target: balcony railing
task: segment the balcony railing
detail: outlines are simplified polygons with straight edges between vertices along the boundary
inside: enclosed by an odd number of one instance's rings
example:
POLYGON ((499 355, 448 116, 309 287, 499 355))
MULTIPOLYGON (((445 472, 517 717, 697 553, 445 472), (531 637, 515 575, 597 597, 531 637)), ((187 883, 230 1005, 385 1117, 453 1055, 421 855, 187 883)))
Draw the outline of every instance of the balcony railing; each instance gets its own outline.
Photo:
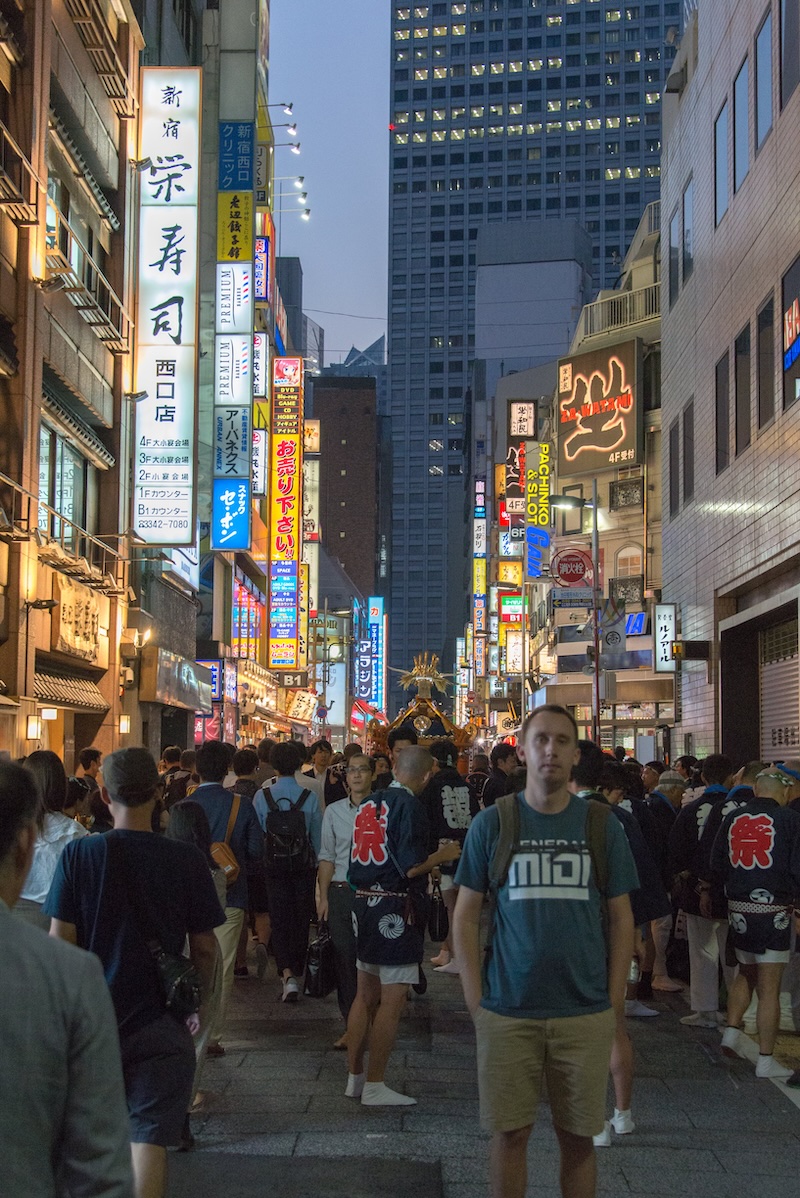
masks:
POLYGON ((0 121, 0 210, 5 211, 17 226, 35 226, 38 222, 40 196, 44 189, 32 166, 3 123, 0 121))
MULTIPOLYGON (((122 595, 127 593, 126 560, 122 553, 71 521, 4 474, 0 473, 0 539, 7 542, 32 540, 36 543, 39 560, 91 588, 108 595, 122 595)), ((123 544, 121 535, 107 538, 123 544)))
POLYGON ((582 311, 577 341, 655 319, 660 318, 660 284, 652 284, 646 287, 626 292, 620 292, 585 306, 582 311))
POLYGON ((131 332, 131 320, 124 306, 95 261, 52 201, 48 199, 46 241, 47 283, 52 291, 61 286, 82 317, 111 352, 118 355, 128 352, 131 332))
POLYGON ((137 101, 129 80, 128 74, 119 57, 101 5, 95 0, 65 0, 65 6, 71 17, 103 87, 110 99, 115 111, 120 119, 132 119, 136 115, 137 101))

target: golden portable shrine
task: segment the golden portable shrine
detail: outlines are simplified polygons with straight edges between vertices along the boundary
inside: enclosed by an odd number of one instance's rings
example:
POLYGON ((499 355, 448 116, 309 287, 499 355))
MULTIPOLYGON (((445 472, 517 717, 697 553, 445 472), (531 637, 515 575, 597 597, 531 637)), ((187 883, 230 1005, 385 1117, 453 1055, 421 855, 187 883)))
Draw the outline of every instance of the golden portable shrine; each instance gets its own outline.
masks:
POLYGON ((442 674, 439 669, 439 656, 427 652, 415 656, 411 671, 389 668, 401 675, 399 682, 406 691, 416 688, 416 695, 388 727, 373 719, 367 726, 368 748, 369 753, 386 752, 388 735, 394 729, 407 723, 414 727, 420 746, 428 747, 436 741, 445 738, 452 740, 460 751, 466 752, 472 744, 480 729, 471 722, 462 728, 458 726, 433 702, 432 693, 434 688, 444 695, 451 675, 442 674))

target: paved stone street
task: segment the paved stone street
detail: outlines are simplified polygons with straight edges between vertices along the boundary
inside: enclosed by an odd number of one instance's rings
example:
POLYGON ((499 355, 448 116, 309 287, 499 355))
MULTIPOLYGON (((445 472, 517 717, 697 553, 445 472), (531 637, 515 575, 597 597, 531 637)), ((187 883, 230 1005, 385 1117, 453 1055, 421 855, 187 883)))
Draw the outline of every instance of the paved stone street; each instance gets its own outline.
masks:
MULTIPOLYGON (((436 975, 428 968, 429 993, 410 1002, 386 1081, 418 1098, 415 1108, 369 1110, 344 1097, 346 1058, 331 1046, 342 1030, 334 997, 322 1002, 302 998, 295 1008, 282 1006, 275 976, 236 982, 224 1058, 207 1063, 204 1076, 205 1106, 193 1120, 198 1147, 190 1154, 171 1154, 171 1198, 238 1197, 266 1192, 285 1198, 487 1198, 487 1141, 478 1124, 472 1026, 463 1006, 458 979, 436 975)), ((601 1193, 649 1198, 676 1198, 695 1193, 705 1198, 796 1198, 800 1190, 800 1111, 784 1088, 754 1079, 752 1064, 721 1057, 717 1032, 682 1028, 677 1019, 688 1010, 680 997, 664 996, 659 1019, 629 1020, 638 1058, 633 1110, 637 1131, 599 1152, 601 1193)), ((529 1198, 558 1198, 557 1151, 547 1106, 543 1104, 531 1144, 529 1198)))

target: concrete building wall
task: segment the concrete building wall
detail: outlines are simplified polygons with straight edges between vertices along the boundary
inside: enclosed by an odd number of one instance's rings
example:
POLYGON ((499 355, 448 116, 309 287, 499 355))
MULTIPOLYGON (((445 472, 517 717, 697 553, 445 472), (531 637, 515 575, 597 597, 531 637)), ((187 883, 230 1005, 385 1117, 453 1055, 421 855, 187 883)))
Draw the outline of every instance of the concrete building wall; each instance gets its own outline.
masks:
MULTIPOLYGON (((800 208, 796 202, 800 180, 800 86, 780 105, 780 3, 755 5, 744 0, 708 0, 698 6, 673 68, 675 94, 665 97, 665 146, 662 155, 662 225, 665 243, 672 214, 681 212, 684 190, 691 179, 694 199, 693 272, 671 296, 669 270, 663 270, 663 470, 666 496, 670 465, 668 430, 694 401, 694 451, 680 428, 679 503, 671 518, 665 498, 663 598, 678 603, 683 638, 711 641, 713 661, 684 664, 679 682, 681 716, 677 725, 677 751, 689 744, 698 754, 721 748, 739 755, 757 756, 758 741, 735 744, 724 730, 726 708, 747 703, 757 713, 759 680, 751 659, 744 652, 725 685, 720 682, 720 652, 727 619, 736 619, 763 600, 777 614, 782 596, 800 577, 800 404, 784 410, 782 394, 782 276, 800 252, 800 208), (755 152, 754 50, 756 34, 768 10, 772 21, 771 70, 772 128, 755 152), (770 296, 775 306, 771 345, 775 369, 764 385, 774 400, 774 418, 759 425, 756 341, 758 311, 770 296), (750 329, 749 408, 745 422, 751 443, 745 448, 735 442, 734 341, 746 327, 750 329), (748 64, 747 131, 749 170, 735 191, 733 179, 734 81, 745 58, 748 64), (730 464, 718 471, 715 429, 715 369, 727 351, 731 412, 727 430, 730 464), (727 100, 729 117, 727 186, 728 210, 715 222, 714 122, 727 100), (683 470, 694 460, 694 496, 684 495, 683 470)), ((786 721, 796 727, 797 712, 790 712, 786 721)))

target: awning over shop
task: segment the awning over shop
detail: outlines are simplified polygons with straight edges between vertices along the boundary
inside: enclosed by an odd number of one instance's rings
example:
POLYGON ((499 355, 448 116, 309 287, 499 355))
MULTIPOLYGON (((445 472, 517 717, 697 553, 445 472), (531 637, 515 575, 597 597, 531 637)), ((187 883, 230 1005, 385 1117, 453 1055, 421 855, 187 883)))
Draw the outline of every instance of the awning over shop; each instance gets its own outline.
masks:
POLYGON ((82 711, 105 712, 110 707, 96 684, 87 679, 83 679, 63 674, 36 672, 34 676, 34 693, 37 700, 58 706, 82 711))
POLYGON ((3 695, 0 695, 0 708, 4 707, 16 709, 20 706, 18 702, 3 695))
POLYGON ((353 704, 351 716, 351 720, 360 724, 366 720, 376 719, 382 723, 387 724, 388 720, 386 715, 375 707, 361 700, 356 699, 353 704))

